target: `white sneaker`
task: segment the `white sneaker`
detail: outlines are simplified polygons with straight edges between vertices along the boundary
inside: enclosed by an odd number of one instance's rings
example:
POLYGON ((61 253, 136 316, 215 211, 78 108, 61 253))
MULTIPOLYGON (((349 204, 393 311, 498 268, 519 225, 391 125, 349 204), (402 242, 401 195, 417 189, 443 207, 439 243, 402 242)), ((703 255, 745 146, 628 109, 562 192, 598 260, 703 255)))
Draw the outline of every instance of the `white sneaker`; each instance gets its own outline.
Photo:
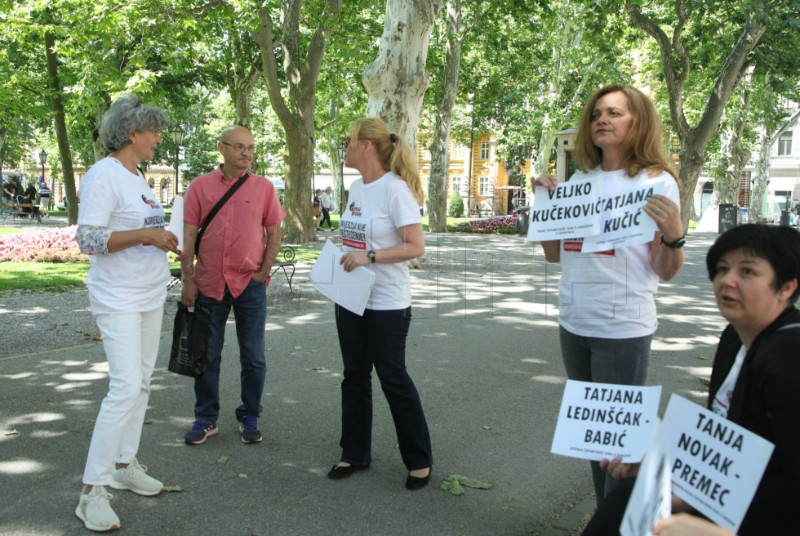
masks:
POLYGON ((137 494, 145 496, 152 496, 160 494, 163 490, 163 483, 146 474, 147 467, 139 464, 137 459, 134 457, 126 468, 118 469, 114 472, 109 486, 118 490, 130 490, 137 494))
POLYGON ((82 493, 77 507, 75 513, 84 523, 87 529, 94 531, 108 531, 120 528, 120 521, 110 505, 109 501, 113 496, 105 490, 105 486, 93 486, 92 490, 88 493, 82 493))

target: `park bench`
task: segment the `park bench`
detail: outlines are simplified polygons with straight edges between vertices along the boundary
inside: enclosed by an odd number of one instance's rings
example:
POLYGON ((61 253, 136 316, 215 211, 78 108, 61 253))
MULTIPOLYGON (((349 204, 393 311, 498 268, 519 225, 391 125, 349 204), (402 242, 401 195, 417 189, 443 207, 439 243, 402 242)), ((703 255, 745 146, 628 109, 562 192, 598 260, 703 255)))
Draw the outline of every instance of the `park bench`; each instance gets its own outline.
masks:
MULTIPOLYGON (((293 246, 281 246, 280 250, 271 271, 270 276, 271 278, 278 270, 282 270, 286 278, 290 288, 290 292, 293 292, 293 278, 295 274, 295 252, 293 246)), ((170 270, 172 278, 168 284, 166 289, 170 289, 181 282, 182 273, 181 268, 175 268, 170 270)))
POLYGON ((25 219, 29 219, 32 223, 35 219, 40 225, 42 222, 41 216, 39 212, 39 207, 31 202, 20 197, 7 205, 6 204, 7 210, 10 210, 13 222, 16 222, 16 218, 25 219))

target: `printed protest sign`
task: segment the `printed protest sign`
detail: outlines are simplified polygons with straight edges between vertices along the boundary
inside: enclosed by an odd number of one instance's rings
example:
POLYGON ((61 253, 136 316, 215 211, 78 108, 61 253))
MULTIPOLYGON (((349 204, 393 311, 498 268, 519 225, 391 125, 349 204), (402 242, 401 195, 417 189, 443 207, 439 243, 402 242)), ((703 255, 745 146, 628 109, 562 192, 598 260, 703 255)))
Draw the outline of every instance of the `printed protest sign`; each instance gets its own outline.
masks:
POLYGON ((602 219, 602 206, 603 176, 599 175, 590 179, 569 181, 559 184, 553 192, 544 187, 537 187, 535 191, 534 204, 530 213, 528 241, 553 240, 572 237, 583 237, 599 233, 602 219))
POLYGON ((604 251, 622 247, 645 243, 652 241, 656 230, 656 225, 653 219, 644 212, 643 208, 649 197, 655 194, 662 194, 664 190, 664 181, 652 182, 654 183, 640 185, 612 196, 605 196, 603 204, 602 224, 598 234, 585 237, 581 251, 586 253, 604 251))
POLYGON ((661 386, 644 387, 574 381, 567 380, 552 445, 551 452, 572 457, 597 461, 607 458, 612 459, 618 456, 628 463, 641 462, 649 440, 652 428, 656 422, 661 386))
POLYGON ((773 450, 774 445, 759 436, 728 420, 673 393, 666 410, 663 424, 672 463, 672 483, 673 493, 721 526, 737 531, 753 497, 773 450))
POLYGON ((656 419, 644 459, 641 465, 630 497, 625 511, 620 529, 621 536, 651 536, 654 525, 661 519, 667 517, 671 514, 671 494, 670 475, 671 464, 666 446, 663 423, 656 419))

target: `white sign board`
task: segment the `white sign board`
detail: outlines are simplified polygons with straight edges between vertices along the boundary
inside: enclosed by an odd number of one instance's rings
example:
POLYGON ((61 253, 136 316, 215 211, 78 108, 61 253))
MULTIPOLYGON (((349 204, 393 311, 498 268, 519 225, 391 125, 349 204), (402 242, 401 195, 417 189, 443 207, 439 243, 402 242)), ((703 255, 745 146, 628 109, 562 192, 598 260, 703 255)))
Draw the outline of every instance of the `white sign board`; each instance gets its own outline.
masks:
POLYGON ((638 473, 637 478, 626 508, 620 529, 621 536, 651 536, 654 525, 660 520, 667 517, 671 514, 671 497, 670 474, 671 464, 665 440, 663 423, 656 422, 647 451, 638 473))
POLYGON ((640 462, 647 448, 653 426, 656 422, 661 386, 645 387, 583 382, 568 380, 564 392, 551 450, 555 454, 597 461, 619 457, 626 463, 640 462))
POLYGON ((552 193, 545 187, 536 187, 533 206, 530 212, 529 228, 527 241, 554 240, 594 235, 600 232, 602 217, 603 195, 603 176, 599 175, 590 179, 560 183, 552 193))
POLYGON ((737 531, 748 508, 775 446, 759 436, 728 420, 677 395, 672 394, 664 416, 667 443, 672 461, 672 487, 675 494, 719 525, 737 531))
POLYGON ((644 212, 643 208, 649 197, 655 194, 662 194, 664 190, 664 181, 658 181, 653 183, 640 185, 604 199, 603 221, 599 234, 588 236, 584 239, 582 251, 586 253, 612 250, 616 248, 645 243, 652 241, 656 230, 656 225, 654 220, 644 212))
POLYGON ((183 249, 184 235, 184 200, 183 196, 176 196, 173 201, 173 204, 171 216, 168 228, 178 239, 178 243, 177 250, 182 253, 183 249))

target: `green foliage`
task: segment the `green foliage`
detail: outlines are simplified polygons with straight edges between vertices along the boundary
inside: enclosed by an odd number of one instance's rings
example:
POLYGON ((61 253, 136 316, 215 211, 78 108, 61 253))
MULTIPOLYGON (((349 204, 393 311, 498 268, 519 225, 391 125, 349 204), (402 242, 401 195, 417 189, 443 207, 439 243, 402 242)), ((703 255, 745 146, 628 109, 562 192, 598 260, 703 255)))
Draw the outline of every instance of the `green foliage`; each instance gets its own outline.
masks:
POLYGON ((455 191, 451 193, 448 209, 448 215, 452 217, 461 218, 464 214, 464 202, 459 193, 455 191))

